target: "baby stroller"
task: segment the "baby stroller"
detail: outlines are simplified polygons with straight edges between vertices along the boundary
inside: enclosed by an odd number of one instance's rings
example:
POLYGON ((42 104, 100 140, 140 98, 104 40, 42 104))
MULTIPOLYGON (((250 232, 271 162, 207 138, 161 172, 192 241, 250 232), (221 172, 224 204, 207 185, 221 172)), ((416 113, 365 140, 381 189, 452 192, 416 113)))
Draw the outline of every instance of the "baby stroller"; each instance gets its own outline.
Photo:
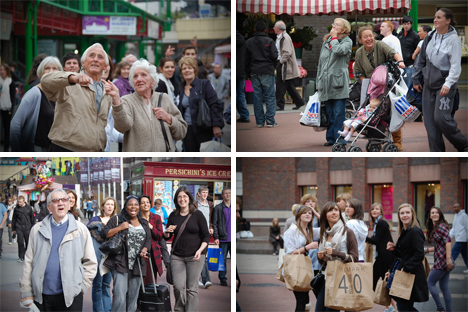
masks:
POLYGON ((350 146, 346 151, 346 146, 347 142, 340 136, 332 148, 332 152, 362 152, 362 148, 353 145, 359 139, 363 139, 368 140, 366 147, 366 151, 371 152, 379 152, 382 150, 385 152, 398 152, 398 148, 393 143, 389 129, 391 118, 391 102, 389 94, 404 75, 400 72, 397 62, 386 62, 376 68, 371 77, 364 102, 359 106, 358 110, 367 106, 371 100, 376 98, 380 100, 380 103, 373 113, 360 125, 355 129, 356 137, 351 142, 350 146))

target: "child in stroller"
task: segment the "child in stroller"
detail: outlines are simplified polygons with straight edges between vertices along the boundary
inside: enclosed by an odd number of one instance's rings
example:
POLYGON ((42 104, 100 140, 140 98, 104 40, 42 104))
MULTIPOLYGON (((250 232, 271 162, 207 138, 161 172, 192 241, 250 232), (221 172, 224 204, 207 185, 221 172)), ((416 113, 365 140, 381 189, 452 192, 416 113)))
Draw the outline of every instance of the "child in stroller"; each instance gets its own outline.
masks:
POLYGON ((377 98, 371 100, 369 104, 364 108, 361 109, 357 112, 356 117, 350 118, 344 121, 343 125, 345 130, 337 132, 343 137, 345 141, 349 141, 358 126, 363 124, 372 114, 380 103, 380 100, 377 98))

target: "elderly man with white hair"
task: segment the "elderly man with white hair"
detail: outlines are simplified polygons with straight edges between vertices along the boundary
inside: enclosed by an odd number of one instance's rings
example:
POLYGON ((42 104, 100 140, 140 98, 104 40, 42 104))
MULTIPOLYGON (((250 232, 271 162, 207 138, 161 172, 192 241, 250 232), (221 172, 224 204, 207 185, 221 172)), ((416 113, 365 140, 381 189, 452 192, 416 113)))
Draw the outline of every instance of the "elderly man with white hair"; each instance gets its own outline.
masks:
POLYGON ((304 101, 298 93, 293 83, 293 79, 300 76, 299 68, 298 67, 293 44, 291 37, 286 33, 286 24, 282 21, 277 21, 274 27, 274 31, 277 36, 276 45, 278 52, 277 78, 276 81, 276 93, 277 111, 281 111, 284 110, 285 101, 284 98, 286 91, 288 92, 296 106, 292 109, 298 110, 301 106, 305 105, 304 101))
POLYGON ((123 152, 164 152, 175 151, 175 147, 174 140, 180 140, 185 137, 187 130, 187 125, 178 109, 167 94, 155 92, 154 89, 159 80, 155 66, 150 64, 147 60, 141 59, 133 64, 131 68, 129 77, 130 83, 135 90, 135 93, 127 95, 120 98, 118 88, 111 82, 106 82, 105 87, 106 93, 111 96, 113 101, 112 112, 115 123, 114 125, 116 130, 124 134, 123 152))
POLYGON ((56 189, 47 196, 47 208, 51 213, 40 222, 33 226, 30 233, 28 246, 25 257, 22 274, 20 280, 20 306, 25 307, 37 306, 40 311, 82 311, 84 294, 91 286, 97 271, 97 261, 90 232, 84 224, 76 221, 74 217, 69 213, 70 205, 68 194, 63 189, 56 189))
POLYGON ((108 57, 101 44, 97 43, 85 50, 81 59, 83 69, 80 73, 66 72, 55 72, 44 75, 41 81, 44 92, 48 99, 56 102, 54 122, 48 136, 52 143, 50 152, 67 152, 71 151, 84 152, 99 152, 104 151, 107 141, 105 129, 112 98, 104 92, 104 87, 101 76, 109 61, 108 57))

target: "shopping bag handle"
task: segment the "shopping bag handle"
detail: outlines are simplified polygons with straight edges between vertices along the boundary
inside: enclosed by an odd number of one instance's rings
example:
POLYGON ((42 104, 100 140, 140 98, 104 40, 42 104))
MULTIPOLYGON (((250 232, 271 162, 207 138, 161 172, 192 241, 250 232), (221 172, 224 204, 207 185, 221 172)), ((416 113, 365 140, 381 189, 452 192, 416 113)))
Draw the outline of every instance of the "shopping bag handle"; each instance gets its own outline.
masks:
MULTIPOLYGON (((217 141, 217 139, 218 138, 214 137, 213 136, 212 141, 217 141)), ((219 142, 222 143, 223 141, 222 142, 222 138, 223 137, 219 138, 219 142)))

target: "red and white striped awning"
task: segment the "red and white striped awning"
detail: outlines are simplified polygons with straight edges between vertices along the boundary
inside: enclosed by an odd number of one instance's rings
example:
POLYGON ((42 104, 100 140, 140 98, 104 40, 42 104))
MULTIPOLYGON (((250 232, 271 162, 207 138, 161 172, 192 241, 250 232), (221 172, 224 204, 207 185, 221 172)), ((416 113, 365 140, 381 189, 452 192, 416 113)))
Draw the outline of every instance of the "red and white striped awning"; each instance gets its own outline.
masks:
POLYGON ((411 8, 410 0, 237 0, 237 11, 242 12, 261 13, 268 14, 273 13, 278 15, 282 14, 295 15, 293 14, 306 15, 340 14, 345 13, 356 13, 360 15, 389 14, 393 14, 404 13, 411 8))
POLYGON ((382 17, 380 18, 374 18, 372 19, 373 23, 377 23, 387 21, 395 21, 399 23, 400 24, 402 24, 402 17, 382 17))

